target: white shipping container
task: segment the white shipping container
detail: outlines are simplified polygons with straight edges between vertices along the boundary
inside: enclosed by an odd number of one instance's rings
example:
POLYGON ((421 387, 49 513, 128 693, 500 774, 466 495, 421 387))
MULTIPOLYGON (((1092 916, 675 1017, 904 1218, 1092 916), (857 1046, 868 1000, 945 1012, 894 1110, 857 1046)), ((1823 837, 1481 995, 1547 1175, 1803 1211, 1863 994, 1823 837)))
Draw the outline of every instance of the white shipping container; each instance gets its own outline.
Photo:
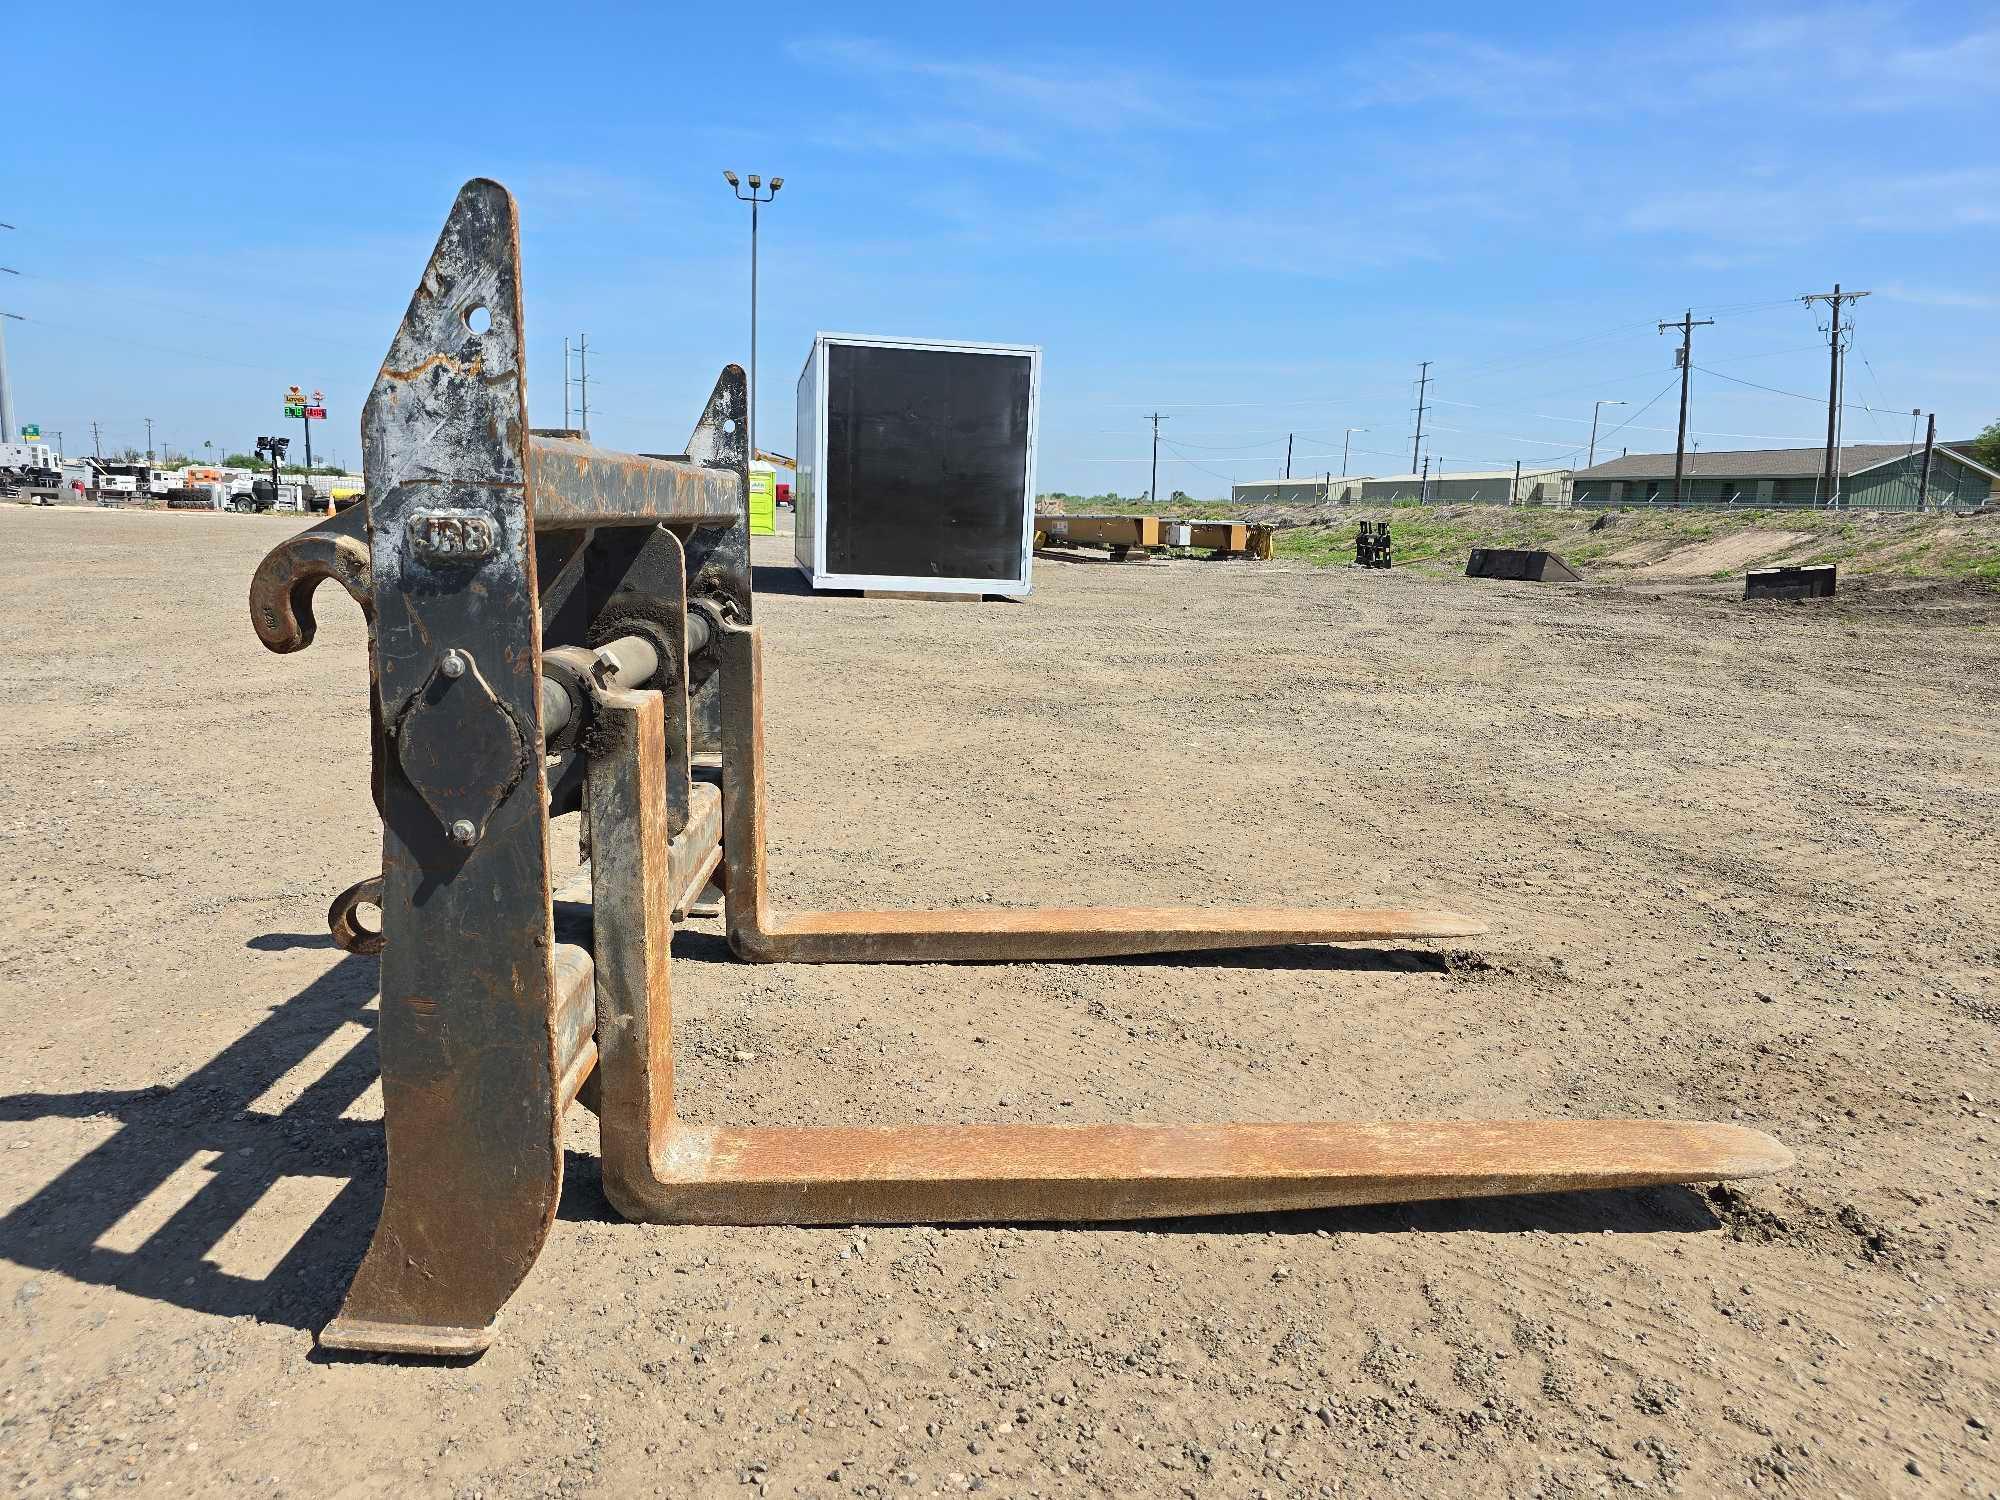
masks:
POLYGON ((1024 595, 1031 585, 1040 350, 1034 346, 821 333, 816 338, 798 384, 795 507, 795 564, 816 588, 1024 595))

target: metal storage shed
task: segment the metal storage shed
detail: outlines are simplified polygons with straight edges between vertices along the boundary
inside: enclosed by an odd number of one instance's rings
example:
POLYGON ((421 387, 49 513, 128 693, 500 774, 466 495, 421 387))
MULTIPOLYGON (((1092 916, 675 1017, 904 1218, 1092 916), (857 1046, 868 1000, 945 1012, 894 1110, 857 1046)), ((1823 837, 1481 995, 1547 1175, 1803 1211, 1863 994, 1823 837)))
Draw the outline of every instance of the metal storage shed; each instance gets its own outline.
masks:
MULTIPOLYGON (((1842 507, 1876 509, 1932 509, 1979 505, 1989 500, 2000 476, 1957 451, 1940 445, 1933 454, 1927 507, 1918 504, 1923 450, 1905 443, 1847 445, 1837 453, 1842 507)), ((1694 452, 1685 456, 1682 504, 1698 507, 1807 508, 1828 503, 1823 478, 1825 451, 1821 446, 1779 449, 1694 452)), ((1583 508, 1673 504, 1673 453, 1628 455, 1575 473, 1574 504, 1583 508)))

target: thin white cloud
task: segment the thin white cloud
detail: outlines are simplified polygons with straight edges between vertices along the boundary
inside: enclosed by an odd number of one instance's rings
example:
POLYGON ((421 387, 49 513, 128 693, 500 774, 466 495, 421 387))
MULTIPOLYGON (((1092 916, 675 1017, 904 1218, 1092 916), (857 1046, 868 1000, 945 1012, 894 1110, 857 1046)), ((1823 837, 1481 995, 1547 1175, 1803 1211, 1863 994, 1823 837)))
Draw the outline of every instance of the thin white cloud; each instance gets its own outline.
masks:
POLYGON ((2000 310, 2000 295, 1947 288, 1911 286, 1900 282, 1891 282, 1876 289, 1878 294, 1889 300, 1930 307, 1972 310, 2000 310))
POLYGON ((1662 191, 1641 198, 1624 216, 1625 227, 1643 233, 1673 232, 1733 241, 1752 231, 1764 242, 1792 244, 1810 241, 1835 228, 1895 233, 1934 233, 1944 227, 1970 227, 2000 223, 2000 167, 1976 167, 1901 174, 1821 174, 1786 185, 1741 184, 1662 191))
POLYGON ((816 143, 829 149, 846 152, 900 156, 942 155, 1027 163, 1042 160, 1045 154, 1020 132, 975 120, 925 117, 886 121, 847 115, 832 118, 815 138, 816 143))
POLYGON ((1478 35, 1432 31, 1385 37, 1346 60, 1344 101, 1351 109, 1442 106, 1499 118, 1625 117, 1683 113, 1693 104, 1769 105, 1782 100, 1801 112, 1846 114, 1981 108, 1986 102, 1983 84, 2000 72, 2000 28, 1990 27, 1956 36, 1923 36, 1923 21, 1901 7, 1822 7, 1711 25, 1553 40, 1544 46, 1501 45, 1478 35))
POLYGON ((1022 114, 1040 125, 1094 132, 1114 132, 1140 124, 1156 127, 1194 124, 1210 88, 1189 76, 1110 63, 1058 63, 1028 64, 923 55, 866 37, 824 37, 796 40, 787 48, 796 63, 837 68, 915 87, 956 109, 982 105, 1022 114))

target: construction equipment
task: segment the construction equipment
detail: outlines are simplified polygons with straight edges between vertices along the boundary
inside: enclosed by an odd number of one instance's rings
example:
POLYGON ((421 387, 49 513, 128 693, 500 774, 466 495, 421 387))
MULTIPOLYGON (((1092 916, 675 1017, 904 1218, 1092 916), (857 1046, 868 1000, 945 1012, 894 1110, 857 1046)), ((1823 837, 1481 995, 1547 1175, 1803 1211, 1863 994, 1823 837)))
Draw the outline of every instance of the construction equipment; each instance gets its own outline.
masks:
POLYGON ((1510 581, 1560 582, 1581 581, 1581 576, 1558 555, 1545 549, 1475 548, 1470 551, 1465 577, 1510 581))
POLYGON ((1835 596, 1837 586, 1837 568, 1833 565, 1814 566, 1783 566, 1772 569, 1747 572, 1744 598, 1794 600, 1835 596))
POLYGON ((1355 543, 1355 566, 1386 569, 1392 566, 1392 545, 1388 522, 1362 520, 1357 523, 1355 543))
POLYGON ((1108 548, 1114 561, 1122 561, 1136 551, 1142 557, 1159 548, 1207 549, 1214 560, 1234 557, 1270 560, 1275 527, 1235 521, 1176 521, 1137 515, 1083 516, 1051 515, 1036 517, 1034 538, 1037 549, 1070 546, 1090 546, 1108 548))
POLYGON ((1451 913, 1389 910, 787 910, 766 889, 761 638, 750 584, 744 372, 726 367, 681 457, 617 454, 527 427, 516 205, 503 187, 477 179, 462 189, 378 376, 363 417, 368 499, 281 543, 251 581, 251 618, 267 647, 295 651, 313 640, 312 590, 332 578, 370 620, 373 791, 384 829, 382 872, 338 897, 329 918, 342 947, 381 953, 379 1042, 388 1156, 386 1199, 369 1249, 321 1345, 337 1350, 469 1356, 488 1346, 500 1309, 535 1263, 557 1208, 565 1110, 579 1097, 598 1113, 606 1195, 629 1218, 678 1223, 785 1224, 1109 1220, 1736 1178, 1779 1170, 1790 1155, 1767 1135, 1732 1125, 1646 1121, 1433 1122, 1106 1126, 693 1127, 677 1119, 672 1078, 670 951, 674 925, 719 877, 731 950, 746 961, 834 963, 1053 960, 1295 944, 1465 937, 1485 925, 1451 913), (588 810, 588 931, 556 927, 549 858, 551 819, 588 810), (380 907, 379 934, 358 921, 365 903, 380 907), (695 761, 719 758, 719 788, 695 761))
POLYGON ((1047 515, 1035 517, 1034 544, 1037 549, 1086 546, 1107 548, 1113 561, 1123 561, 1137 548, 1144 556, 1146 551, 1164 545, 1162 525, 1158 517, 1129 515, 1089 516, 1047 515))
POLYGON ((1207 550, 1212 560, 1237 559, 1270 560, 1275 527, 1230 520, 1193 520, 1185 522, 1168 522, 1164 528, 1166 545, 1207 550))

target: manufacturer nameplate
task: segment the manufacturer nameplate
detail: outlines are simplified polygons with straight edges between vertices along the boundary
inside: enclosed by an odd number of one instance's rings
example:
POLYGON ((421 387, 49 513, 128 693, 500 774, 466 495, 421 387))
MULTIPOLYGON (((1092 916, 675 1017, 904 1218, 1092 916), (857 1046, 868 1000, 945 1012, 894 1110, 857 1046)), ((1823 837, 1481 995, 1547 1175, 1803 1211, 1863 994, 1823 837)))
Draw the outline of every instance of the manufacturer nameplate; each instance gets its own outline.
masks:
POLYGON ((498 546, 497 529, 491 517, 482 513, 462 510, 417 511, 408 522, 408 536, 417 558, 434 565, 473 564, 494 556, 498 546))

